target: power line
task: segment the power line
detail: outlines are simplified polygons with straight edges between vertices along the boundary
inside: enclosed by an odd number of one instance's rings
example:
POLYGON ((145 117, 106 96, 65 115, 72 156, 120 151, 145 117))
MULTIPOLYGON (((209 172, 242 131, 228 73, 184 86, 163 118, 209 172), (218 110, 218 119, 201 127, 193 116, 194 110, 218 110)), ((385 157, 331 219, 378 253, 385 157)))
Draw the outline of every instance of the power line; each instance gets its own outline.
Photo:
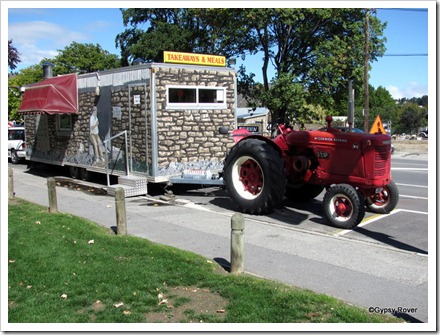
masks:
POLYGON ((428 54, 422 53, 415 53, 413 54, 385 54, 382 56, 395 57, 404 57, 421 56, 428 56, 428 54))
POLYGON ((379 10, 385 10, 402 11, 419 12, 428 12, 428 9, 420 8, 376 8, 379 10))

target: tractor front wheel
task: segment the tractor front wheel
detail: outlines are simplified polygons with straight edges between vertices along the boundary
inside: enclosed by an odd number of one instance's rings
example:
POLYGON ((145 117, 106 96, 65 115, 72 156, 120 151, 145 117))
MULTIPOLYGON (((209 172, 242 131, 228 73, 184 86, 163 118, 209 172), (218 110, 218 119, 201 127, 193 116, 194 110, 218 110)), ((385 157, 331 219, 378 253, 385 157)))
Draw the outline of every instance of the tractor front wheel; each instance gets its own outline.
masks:
POLYGON ((398 189, 393 180, 391 183, 385 186, 378 192, 369 197, 367 197, 365 202, 366 206, 371 212, 381 214, 387 214, 391 212, 397 205, 399 198, 399 194, 398 189))
POLYGON ((253 138, 243 140, 237 143, 232 149, 225 162, 224 175, 226 189, 237 206, 245 213, 260 215, 270 213, 276 205, 280 203, 284 194, 286 183, 283 162, 278 152, 269 144, 262 140, 253 138))
POLYGON ((365 209, 363 196, 352 186, 347 184, 336 184, 338 185, 331 186, 325 194, 323 202, 325 215, 329 222, 338 228, 347 229, 351 229, 357 226, 362 220, 365 214, 365 209))

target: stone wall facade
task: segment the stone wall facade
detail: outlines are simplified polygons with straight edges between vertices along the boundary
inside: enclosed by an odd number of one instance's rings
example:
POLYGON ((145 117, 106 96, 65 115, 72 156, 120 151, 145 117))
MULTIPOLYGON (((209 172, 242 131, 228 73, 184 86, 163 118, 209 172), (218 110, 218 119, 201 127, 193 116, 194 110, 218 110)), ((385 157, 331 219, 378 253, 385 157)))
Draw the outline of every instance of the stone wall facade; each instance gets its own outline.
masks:
MULTIPOLYGON (((145 173, 151 174, 152 155, 151 140, 151 129, 150 97, 149 85, 141 85, 137 86, 130 86, 130 90, 126 87, 120 87, 112 89, 111 99, 112 107, 120 107, 120 115, 112 116, 112 123, 111 127, 112 135, 116 135, 124 130, 131 130, 128 147, 131 154, 132 167, 134 172, 145 173)), ((111 141, 113 146, 125 151, 124 137, 122 136, 111 141)))
POLYGON ((183 163, 201 161, 222 161, 234 143, 230 136, 218 134, 219 127, 225 126, 232 130, 234 129, 234 99, 235 75, 232 71, 210 70, 194 70, 169 68, 171 69, 162 69, 156 73, 156 95, 158 145, 159 167, 175 162, 183 163), (178 85, 216 87, 226 87, 226 109, 173 109, 167 108, 167 85, 178 85))

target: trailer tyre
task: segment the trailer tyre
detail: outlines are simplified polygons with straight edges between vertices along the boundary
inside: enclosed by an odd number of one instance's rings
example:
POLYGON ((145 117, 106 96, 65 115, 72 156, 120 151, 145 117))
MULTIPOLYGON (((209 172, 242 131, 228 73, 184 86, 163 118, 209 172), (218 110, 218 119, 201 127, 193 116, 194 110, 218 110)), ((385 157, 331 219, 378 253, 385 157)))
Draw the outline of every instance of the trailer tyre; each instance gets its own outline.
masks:
POLYGON ((365 204, 369 211, 380 214, 388 214, 396 207, 399 200, 399 192, 397 187, 393 180, 391 183, 384 187, 383 187, 382 191, 378 193, 366 198, 365 204))
POLYGON ((79 168, 79 177, 81 180, 88 181, 90 180, 90 172, 85 168, 79 168))
POLYGON ((325 215, 328 221, 333 225, 339 228, 346 229, 351 229, 357 226, 362 220, 364 218, 365 212, 364 198, 353 186, 346 184, 338 184, 329 188, 324 197, 323 202, 325 215))
POLYGON ((74 179, 78 179, 79 177, 79 168, 75 166, 69 166, 69 173, 70 177, 74 179))
POLYGON ((260 215, 272 212, 275 206, 281 202, 284 194, 286 183, 283 162, 276 149, 262 140, 252 138, 240 141, 232 149, 225 162, 224 176, 226 189, 237 206, 245 213, 260 215))

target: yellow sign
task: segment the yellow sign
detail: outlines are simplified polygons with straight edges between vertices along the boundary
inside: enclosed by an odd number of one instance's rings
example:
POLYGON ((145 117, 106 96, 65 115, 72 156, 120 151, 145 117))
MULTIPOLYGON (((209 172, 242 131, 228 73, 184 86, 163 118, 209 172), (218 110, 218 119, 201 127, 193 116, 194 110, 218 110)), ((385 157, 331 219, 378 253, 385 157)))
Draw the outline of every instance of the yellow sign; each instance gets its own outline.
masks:
POLYGON ((164 51, 164 62, 167 63, 191 64, 199 65, 216 66, 226 66, 226 60, 225 56, 212 55, 200 54, 187 53, 177 52, 164 51))
POLYGON ((370 133, 373 134, 379 133, 386 134, 386 133, 379 115, 378 114, 370 130, 370 133))

